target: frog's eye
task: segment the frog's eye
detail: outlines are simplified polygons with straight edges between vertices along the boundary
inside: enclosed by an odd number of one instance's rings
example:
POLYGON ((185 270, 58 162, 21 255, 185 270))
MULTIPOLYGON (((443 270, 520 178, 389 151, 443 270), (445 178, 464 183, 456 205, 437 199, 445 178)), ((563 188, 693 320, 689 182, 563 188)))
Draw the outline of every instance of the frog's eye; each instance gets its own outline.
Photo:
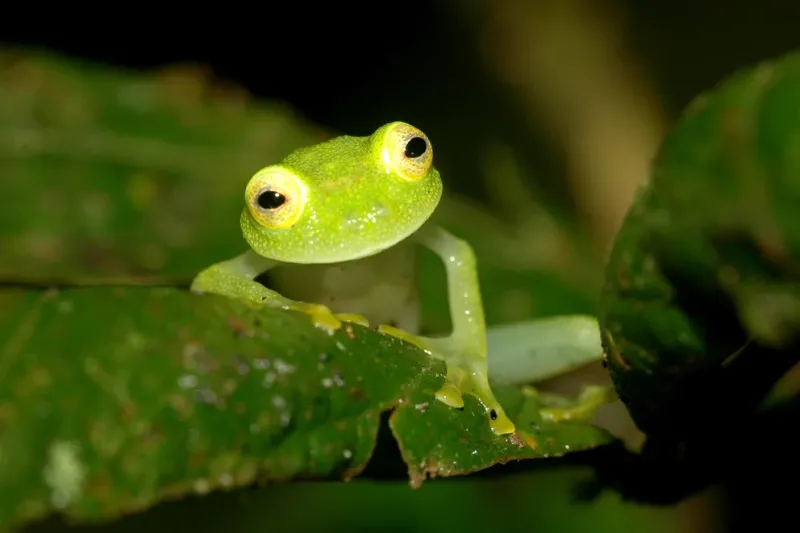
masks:
POLYGON ((394 123, 386 133, 382 155, 385 164, 403 178, 410 181, 418 181, 426 176, 431 166, 433 158, 433 152, 430 142, 424 133, 413 126, 403 123, 394 123))
POLYGON ((279 229, 288 227, 296 223, 303 211, 307 196, 307 189, 299 178, 292 173, 278 167, 266 167, 254 175, 247 186, 245 194, 245 200, 251 216, 263 227, 271 229, 279 229))

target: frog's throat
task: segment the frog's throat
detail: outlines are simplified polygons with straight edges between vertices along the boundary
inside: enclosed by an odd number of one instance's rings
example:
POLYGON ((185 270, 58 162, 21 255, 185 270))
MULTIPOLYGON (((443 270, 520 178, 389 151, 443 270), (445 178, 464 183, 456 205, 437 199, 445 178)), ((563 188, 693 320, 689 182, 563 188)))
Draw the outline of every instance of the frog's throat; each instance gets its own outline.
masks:
POLYGON ((366 246, 355 251, 348 249, 337 252, 324 254, 314 253, 307 255, 290 253, 284 254, 278 248, 272 249, 265 246, 265 240, 260 239, 256 236, 260 230, 257 224, 244 209, 241 222, 243 236, 252 250, 262 256, 280 263, 295 264, 332 264, 358 260, 378 254, 401 243, 413 235, 429 221, 429 217, 424 218, 416 224, 410 225, 406 231, 397 233, 392 239, 383 240, 380 245, 366 246))

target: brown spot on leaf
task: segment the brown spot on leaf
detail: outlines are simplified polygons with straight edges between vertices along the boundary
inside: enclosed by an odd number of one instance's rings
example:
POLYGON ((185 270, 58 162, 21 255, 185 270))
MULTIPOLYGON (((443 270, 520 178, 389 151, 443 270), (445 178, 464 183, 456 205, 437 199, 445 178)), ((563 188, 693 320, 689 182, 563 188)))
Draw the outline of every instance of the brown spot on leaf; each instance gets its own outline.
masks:
POLYGON ((92 476, 87 478, 85 488, 85 494, 94 498, 100 501, 104 501, 108 499, 112 492, 112 484, 109 478, 105 476, 92 476))
POLYGON ((348 388, 347 392, 350 397, 355 400, 362 400, 365 396, 365 390, 361 387, 352 386, 348 388))
POLYGON ((232 378, 228 378, 223 382, 221 391, 224 396, 229 396, 235 392, 238 387, 238 382, 232 378))
POLYGON ((169 401, 170 404, 177 413, 182 417, 190 417, 193 411, 193 406, 188 401, 185 397, 180 394, 174 394, 170 396, 169 401))
POLYGON ((137 408, 136 404, 130 401, 126 401, 121 404, 120 409, 120 417, 123 422, 131 422, 135 419, 137 412, 137 408))
POLYGON ((721 115, 721 123, 724 132, 731 142, 738 144, 744 141, 743 136, 745 128, 745 121, 741 111, 737 108, 729 107, 724 109, 721 115))
POLYGON ((623 291, 629 291, 631 287, 631 283, 628 271, 624 266, 620 265, 617 269, 616 273, 617 283, 619 287, 623 291))
POLYGON ((207 465, 208 457, 204 454, 198 453, 190 453, 187 461, 187 465, 189 469, 198 469, 203 467, 207 465))
POLYGON ((523 447, 523 441, 525 446, 535 450, 538 446, 538 443, 532 435, 524 433, 522 437, 517 433, 512 434, 518 438, 511 441, 516 445, 521 448, 523 447))
POLYGON ((771 223, 768 228, 762 228, 758 233, 755 241, 757 246, 765 259, 773 264, 784 266, 787 262, 791 273, 796 275, 800 270, 800 264, 792 260, 784 238, 780 231, 771 223))
POLYGON ((409 466, 409 484, 412 489, 419 489, 428 477, 433 478, 435 476, 437 469, 436 467, 428 463, 428 461, 423 460, 417 467, 409 466))
MULTIPOLYGON (((608 348, 607 351, 611 353, 612 358, 612 362, 623 369, 627 371, 632 369, 632 365, 627 361, 617 347, 610 332, 606 331, 605 336, 607 343, 608 348)), ((605 357, 608 359, 608 356, 605 357)))
POLYGON ((234 333, 239 338, 252 336, 250 329, 247 324, 237 317, 233 316, 230 316, 227 321, 228 325, 234 333))

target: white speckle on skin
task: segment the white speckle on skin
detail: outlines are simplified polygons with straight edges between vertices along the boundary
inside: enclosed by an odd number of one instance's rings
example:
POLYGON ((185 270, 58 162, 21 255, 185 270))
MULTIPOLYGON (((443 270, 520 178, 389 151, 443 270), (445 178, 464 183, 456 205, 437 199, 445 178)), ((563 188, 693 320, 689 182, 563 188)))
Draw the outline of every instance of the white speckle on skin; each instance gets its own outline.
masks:
POLYGON ((347 449, 346 448, 343 452, 343 457, 348 460, 352 458, 353 454, 351 450, 347 449))
POLYGON ((77 443, 64 441, 55 441, 48 450, 48 461, 43 471, 43 479, 51 492, 50 496, 51 504, 57 509, 64 509, 81 496, 86 475, 86 470, 79 457, 80 450, 77 443))
POLYGON ((326 388, 331 388, 333 385, 333 380, 330 378, 326 377, 321 380, 322 385, 326 388))

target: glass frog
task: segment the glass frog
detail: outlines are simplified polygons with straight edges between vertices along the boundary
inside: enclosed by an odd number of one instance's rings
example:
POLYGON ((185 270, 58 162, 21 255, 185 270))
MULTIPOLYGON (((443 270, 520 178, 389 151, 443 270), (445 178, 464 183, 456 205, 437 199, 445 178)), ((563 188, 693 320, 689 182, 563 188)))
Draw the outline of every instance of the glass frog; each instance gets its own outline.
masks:
POLYGON ((293 152, 281 162, 257 171, 246 186, 240 225, 249 250, 232 259, 216 263, 199 273, 192 283, 192 291, 215 293, 264 305, 307 313, 318 327, 336 330, 347 320, 369 326, 368 318, 379 323, 378 330, 414 344, 446 362, 447 378, 435 398, 453 408, 464 407, 463 394, 471 394, 483 404, 492 431, 498 435, 512 434, 516 428, 494 396, 488 380, 486 328, 474 252, 469 244, 429 221, 440 200, 443 188, 439 173, 433 165, 432 144, 422 131, 404 122, 391 122, 366 137, 341 136, 293 152), (452 331, 447 337, 424 337, 417 334, 417 296, 414 280, 414 245, 428 248, 440 257, 445 266, 452 331), (254 279, 270 270, 282 293, 271 290, 254 279))

